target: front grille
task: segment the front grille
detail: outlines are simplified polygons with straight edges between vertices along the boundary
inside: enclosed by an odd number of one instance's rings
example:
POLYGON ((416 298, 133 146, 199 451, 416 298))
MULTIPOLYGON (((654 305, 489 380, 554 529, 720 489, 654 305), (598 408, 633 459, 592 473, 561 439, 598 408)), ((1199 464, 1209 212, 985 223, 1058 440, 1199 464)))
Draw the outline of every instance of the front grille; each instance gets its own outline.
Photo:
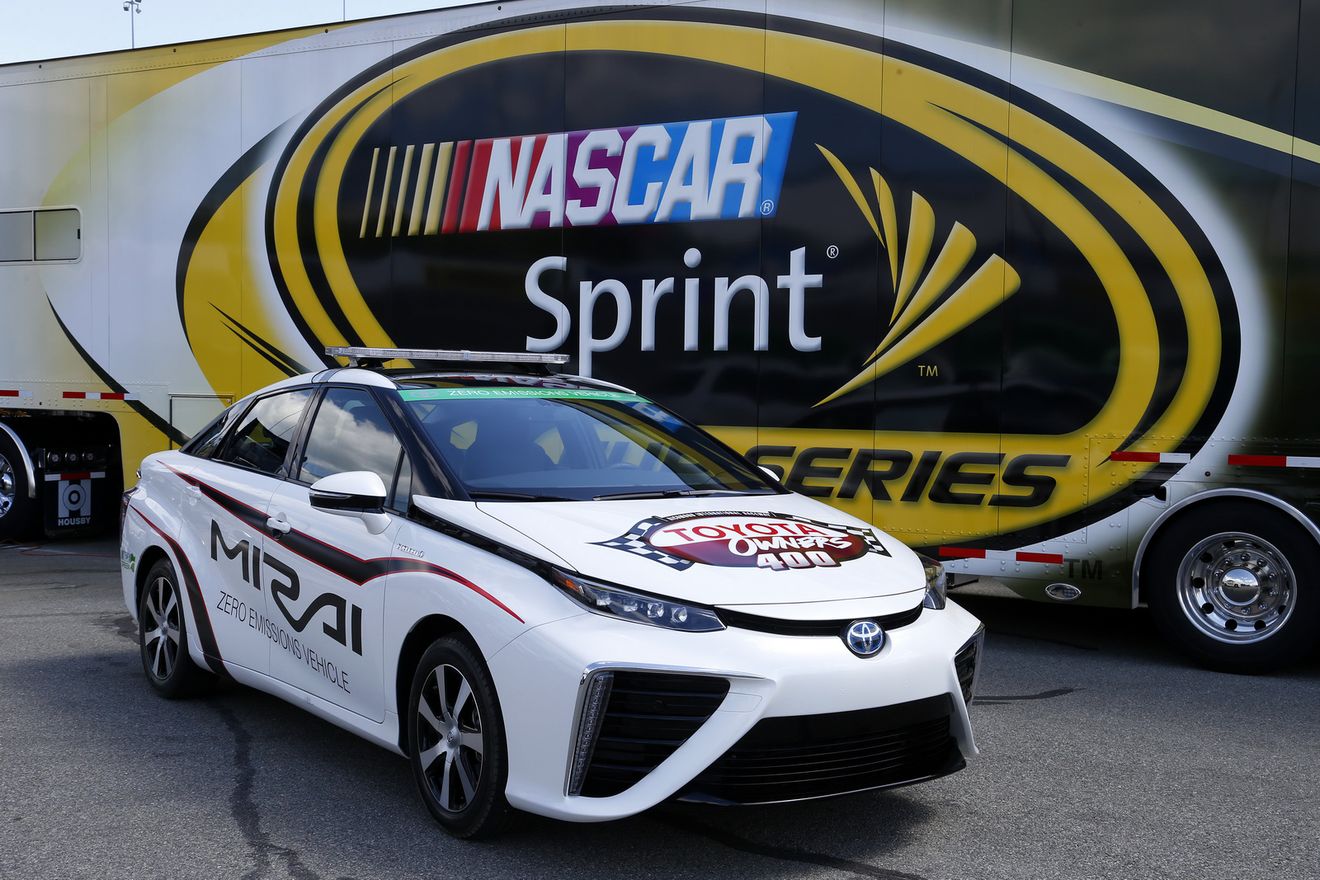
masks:
POLYGON ((829 714, 763 719, 723 756, 693 780, 681 794, 679 799, 709 803, 746 804, 806 799, 906 784, 952 773, 965 764, 950 730, 951 696, 946 694, 887 707, 829 714))
MULTIPOLYGON (((848 625, 861 618, 830 620, 787 620, 756 615, 719 608, 716 612, 727 626, 783 635, 798 636, 840 636, 848 625)), ((913 609, 874 618, 886 632, 914 623, 921 615, 924 606, 919 604, 913 609)))
POLYGON ((956 654, 954 660, 955 668, 964 701, 969 705, 972 701, 976 670, 979 659, 981 640, 981 633, 979 633, 966 643, 956 654))
POLYGON ((616 671, 596 742, 581 791, 583 796, 606 797, 621 793, 642 779, 678 749, 716 710, 729 690, 729 681, 719 677, 624 671, 616 671))

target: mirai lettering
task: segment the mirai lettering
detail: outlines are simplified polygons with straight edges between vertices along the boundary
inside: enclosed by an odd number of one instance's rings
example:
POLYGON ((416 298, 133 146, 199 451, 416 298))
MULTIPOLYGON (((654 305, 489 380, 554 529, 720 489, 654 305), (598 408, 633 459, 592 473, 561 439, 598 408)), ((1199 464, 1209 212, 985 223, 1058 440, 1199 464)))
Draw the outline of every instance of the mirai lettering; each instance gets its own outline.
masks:
POLYGON ((329 637, 359 655, 363 655, 362 636, 362 608, 333 593, 324 593, 312 600, 300 616, 294 614, 287 603, 297 602, 302 591, 299 576, 293 568, 280 560, 250 549, 249 541, 241 540, 231 547, 225 540, 217 522, 211 521, 211 558, 217 562, 221 553, 229 560, 238 560, 241 575, 245 582, 249 582, 249 551, 251 555, 252 583, 261 590, 260 566, 263 562, 279 576, 269 579, 271 597, 280 612, 294 631, 302 633, 319 610, 329 607, 333 610, 332 621, 323 623, 323 631, 329 637))

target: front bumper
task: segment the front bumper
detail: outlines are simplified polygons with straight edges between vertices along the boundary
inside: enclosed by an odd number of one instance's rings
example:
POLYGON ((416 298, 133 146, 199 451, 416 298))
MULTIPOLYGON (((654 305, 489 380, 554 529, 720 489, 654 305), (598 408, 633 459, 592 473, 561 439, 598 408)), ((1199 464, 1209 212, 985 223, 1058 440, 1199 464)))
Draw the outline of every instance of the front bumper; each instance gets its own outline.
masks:
POLYGON ((506 794, 513 807, 564 820, 601 821, 634 815, 674 796, 691 796, 696 780, 764 719, 854 712, 947 697, 951 771, 977 754, 953 656, 978 632, 978 620, 952 602, 945 610, 924 612, 913 624, 889 631, 886 645, 878 655, 863 659, 852 654, 839 638, 787 636, 733 628, 715 633, 682 633, 613 620, 589 612, 529 630, 490 658, 508 738, 509 774, 506 794), (630 788, 608 797, 569 796, 566 784, 577 742, 578 722, 588 675, 599 670, 625 670, 715 676, 729 680, 729 690, 719 707, 679 748, 630 788))

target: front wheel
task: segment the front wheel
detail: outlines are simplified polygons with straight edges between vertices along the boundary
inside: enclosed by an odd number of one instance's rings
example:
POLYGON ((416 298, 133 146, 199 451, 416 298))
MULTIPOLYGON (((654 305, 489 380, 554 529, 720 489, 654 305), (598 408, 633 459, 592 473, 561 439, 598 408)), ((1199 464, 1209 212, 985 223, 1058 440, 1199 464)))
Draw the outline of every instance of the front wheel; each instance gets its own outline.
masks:
POLYGON ((450 833, 461 838, 489 837, 500 831, 509 810, 504 794, 507 777, 507 753, 503 725, 494 683, 477 650, 465 639, 446 637, 435 642, 422 656, 413 678, 408 709, 410 763, 423 800, 433 817, 450 833))
POLYGON ((1279 510, 1236 500, 1194 509, 1170 524, 1156 537, 1143 577, 1147 576, 1147 598, 1157 623, 1165 635, 1206 666, 1230 672, 1261 673, 1298 662, 1311 650, 1320 631, 1320 547, 1298 523, 1279 510))

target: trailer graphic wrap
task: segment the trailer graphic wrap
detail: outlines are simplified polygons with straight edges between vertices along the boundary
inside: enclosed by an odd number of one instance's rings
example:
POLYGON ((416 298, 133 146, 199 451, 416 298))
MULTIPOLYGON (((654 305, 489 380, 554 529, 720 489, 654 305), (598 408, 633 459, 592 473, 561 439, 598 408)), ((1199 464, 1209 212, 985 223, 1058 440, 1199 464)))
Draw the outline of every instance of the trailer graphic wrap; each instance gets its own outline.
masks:
POLYGON ((1178 468, 1113 462, 1112 452, 1191 455, 1213 431, 1237 374, 1237 316, 1218 258, 1184 208, 1141 166, 1076 120, 981 73, 903 46, 819 27, 668 9, 548 26, 453 34, 419 44, 353 79, 310 114, 284 148, 266 195, 267 256, 309 348, 348 344, 568 351, 580 371, 646 387, 768 464, 784 466, 790 485, 880 523, 916 544, 1015 546, 1064 534, 1125 505, 1178 468), (693 373, 761 375, 732 406, 682 387, 693 373), (955 392, 939 406, 912 406, 913 390, 949 387, 955 392), (1017 335, 1026 361, 1004 367, 1000 339, 1017 335), (501 103, 471 100, 498 84, 524 99, 501 103), (657 374, 657 356, 684 366, 657 374))
POLYGON ((144 454, 183 441, 227 404, 273 381, 325 366, 327 344, 563 352, 571 370, 620 383, 695 420, 802 492, 857 515, 969 576, 990 576, 1035 599, 1056 581, 1077 586, 1084 604, 1132 605, 1134 562, 1169 508, 1213 490, 1260 492, 1309 521, 1320 474, 1320 411, 1314 407, 1320 319, 1320 117, 1306 111, 1320 94, 1320 18, 1273 6, 1165 4, 1157 11, 1100 2, 1081 31, 1065 5, 988 0, 954 4, 859 0, 804 4, 732 0, 597 7, 582 0, 512 0, 255 37, 0 68, 0 150, 21 171, 0 181, 0 212, 77 211, 76 259, 0 261, 6 311, 0 348, 0 454, 23 463, 13 432, 32 460, 37 493, 13 502, 52 529, 87 517, 61 516, 45 452, 109 455, 89 519, 103 520, 144 454))

